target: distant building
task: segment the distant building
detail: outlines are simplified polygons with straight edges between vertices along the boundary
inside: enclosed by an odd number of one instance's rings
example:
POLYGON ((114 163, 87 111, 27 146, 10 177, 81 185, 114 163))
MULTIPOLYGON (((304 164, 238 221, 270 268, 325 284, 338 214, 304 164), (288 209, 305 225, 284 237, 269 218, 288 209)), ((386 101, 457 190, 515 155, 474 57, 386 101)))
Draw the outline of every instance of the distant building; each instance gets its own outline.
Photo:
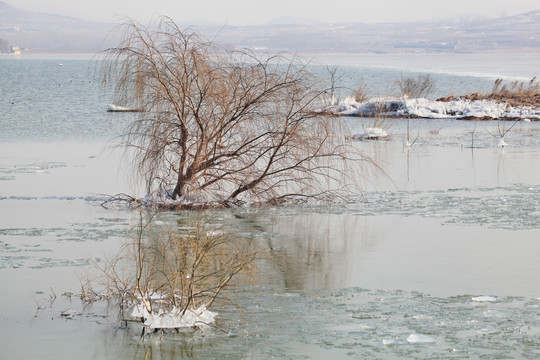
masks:
POLYGON ((11 54, 16 55, 21 55, 21 51, 19 46, 13 45, 15 46, 11 46, 11 54))

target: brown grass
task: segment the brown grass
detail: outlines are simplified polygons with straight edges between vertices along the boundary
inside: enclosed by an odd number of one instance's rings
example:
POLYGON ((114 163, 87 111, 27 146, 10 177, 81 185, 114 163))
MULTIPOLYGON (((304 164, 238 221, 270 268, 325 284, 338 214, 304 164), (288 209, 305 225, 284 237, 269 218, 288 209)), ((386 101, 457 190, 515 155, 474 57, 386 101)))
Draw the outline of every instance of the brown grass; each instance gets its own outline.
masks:
MULTIPOLYGON (((495 80, 492 92, 487 94, 475 93, 459 96, 460 99, 465 99, 473 101, 484 100, 491 100, 507 104, 512 107, 519 106, 523 106, 540 107, 540 83, 534 76, 528 83, 524 82, 516 81, 505 85, 502 78, 495 80)), ((451 101, 455 99, 455 96, 436 99, 439 101, 451 101)))

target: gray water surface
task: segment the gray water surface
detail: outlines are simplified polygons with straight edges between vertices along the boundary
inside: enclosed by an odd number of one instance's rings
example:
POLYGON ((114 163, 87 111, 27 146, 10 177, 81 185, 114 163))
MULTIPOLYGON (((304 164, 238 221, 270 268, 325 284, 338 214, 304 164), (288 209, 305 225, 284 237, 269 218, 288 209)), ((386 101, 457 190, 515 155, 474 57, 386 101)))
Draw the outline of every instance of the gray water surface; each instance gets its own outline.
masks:
MULTIPOLYGON (((497 358, 538 359, 540 340, 540 123, 518 123, 505 137, 508 146, 500 148, 497 136, 501 124, 494 122, 467 122, 451 120, 414 120, 408 125, 416 141, 413 147, 406 147, 407 119, 388 119, 388 140, 359 142, 355 144, 380 166, 380 171, 366 172, 362 194, 357 194, 344 204, 310 205, 255 209, 218 210, 205 213, 185 212, 160 214, 155 220, 166 225, 202 216, 249 238, 270 256, 259 262, 257 275, 251 283, 237 283, 228 294, 231 300, 218 301, 212 309, 220 314, 216 328, 175 334, 156 334, 140 338, 140 325, 123 323, 113 303, 82 304, 78 297, 83 279, 116 253, 125 242, 138 215, 126 209, 106 209, 98 205, 104 194, 129 193, 137 189, 122 162, 122 150, 110 148, 110 140, 119 135, 129 118, 105 113, 108 102, 88 70, 88 61, 59 59, 37 60, 0 60, 0 72, 11 79, 2 83, 2 102, 10 111, 0 114, 0 266, 2 359, 80 359, 277 358, 303 359, 346 358, 416 359, 497 358), (15 82, 15 73, 32 73, 34 79, 15 82)), ((347 119, 353 131, 362 130, 372 119, 347 119)), ((459 81, 472 85, 478 78, 462 75, 459 81)))

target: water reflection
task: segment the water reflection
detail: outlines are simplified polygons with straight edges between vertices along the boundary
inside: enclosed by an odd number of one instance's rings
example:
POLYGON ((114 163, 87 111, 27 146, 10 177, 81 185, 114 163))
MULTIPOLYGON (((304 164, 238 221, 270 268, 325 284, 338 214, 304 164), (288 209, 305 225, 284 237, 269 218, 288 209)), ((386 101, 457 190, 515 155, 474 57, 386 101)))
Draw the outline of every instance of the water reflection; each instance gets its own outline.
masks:
POLYGON ((269 245, 275 251, 280 253, 280 261, 281 285, 287 289, 316 289, 341 287, 351 282, 349 269, 354 266, 354 262, 361 261, 363 254, 369 251, 375 247, 380 238, 380 234, 370 228, 370 224, 367 219, 359 216, 349 216, 341 214, 300 213, 293 216, 271 216, 268 232, 278 234, 269 239, 269 245))
MULTIPOLYGON (((367 215, 354 209, 336 208, 332 211, 318 212, 313 209, 292 209, 280 211, 263 210, 242 215, 236 214, 237 228, 247 232, 255 230, 261 247, 267 248, 272 256, 261 268, 261 284, 270 284, 286 290, 305 290, 356 287, 375 289, 381 288, 424 291, 442 296, 481 293, 534 296, 539 295, 534 285, 534 277, 519 275, 540 272, 540 266, 536 260, 540 248, 535 240, 540 236, 540 230, 536 228, 519 232, 519 237, 515 238, 515 230, 492 229, 480 226, 482 219, 478 225, 460 226, 444 224, 444 217, 450 215, 455 200, 449 200, 447 205, 438 204, 442 219, 429 215, 429 203, 425 215, 367 215), (514 238, 510 248, 508 238, 514 238)), ((416 201, 414 206, 415 212, 422 205, 416 201)), ((511 205, 503 211, 513 211, 511 205)), ((471 218, 477 213, 472 209, 471 218)))

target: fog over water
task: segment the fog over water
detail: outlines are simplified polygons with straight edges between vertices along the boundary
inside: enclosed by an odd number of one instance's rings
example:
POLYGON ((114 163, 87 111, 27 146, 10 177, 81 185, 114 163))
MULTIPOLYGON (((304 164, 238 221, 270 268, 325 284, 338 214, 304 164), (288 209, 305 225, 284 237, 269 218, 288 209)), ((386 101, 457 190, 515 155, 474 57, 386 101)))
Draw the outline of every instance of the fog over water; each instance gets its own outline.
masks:
POLYGON ((212 0, 204 0, 188 3, 181 3, 165 0, 156 0, 151 2, 129 3, 123 0, 96 0, 92 3, 76 2, 64 0, 5 0, 11 4, 28 10, 74 16, 87 19, 103 21, 117 20, 119 16, 127 16, 145 22, 154 14, 166 14, 178 21, 197 24, 204 23, 243 25, 274 23, 289 19, 305 22, 348 23, 353 22, 373 23, 422 21, 431 22, 452 19, 457 21, 507 16, 538 9, 538 4, 532 0, 517 0, 510 2, 503 0, 478 0, 474 2, 458 0, 452 2, 419 0, 412 2, 405 2, 397 0, 383 0, 369 3, 346 0, 337 0, 330 4, 314 4, 305 0, 290 1, 276 0, 271 5, 251 2, 246 0, 232 0, 225 3, 212 0))

